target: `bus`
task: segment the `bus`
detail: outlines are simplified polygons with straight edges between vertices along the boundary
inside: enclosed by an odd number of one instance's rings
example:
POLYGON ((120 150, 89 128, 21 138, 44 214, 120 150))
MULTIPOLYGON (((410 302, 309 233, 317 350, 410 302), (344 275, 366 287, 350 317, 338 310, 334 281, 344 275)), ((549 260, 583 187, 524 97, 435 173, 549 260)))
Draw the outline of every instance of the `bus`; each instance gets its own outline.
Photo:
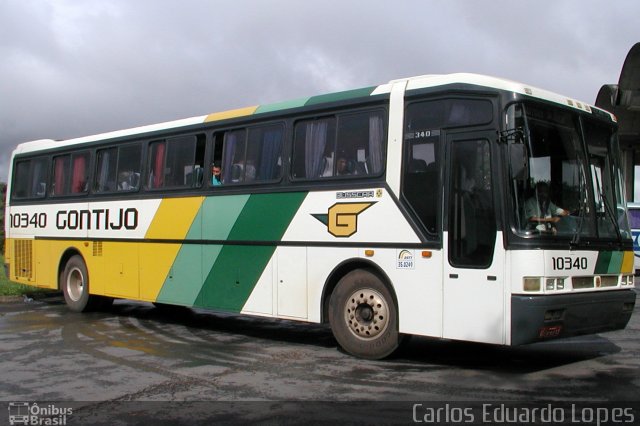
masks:
POLYGON ((634 264, 635 276, 640 272, 640 240, 639 242, 640 234, 640 203, 636 202, 630 202, 627 204, 628 210, 628 217, 630 224, 632 235, 633 240, 634 260, 634 264))
POLYGON ((342 350, 359 358, 380 359, 392 354, 406 334, 501 345, 516 345, 625 328, 635 305, 632 237, 627 218, 614 115, 593 106, 524 84, 477 74, 422 75, 375 86, 273 104, 254 106, 165 123, 61 141, 41 140, 20 144, 12 153, 6 212, 6 268, 12 281, 60 290, 72 312, 106 307, 116 298, 315 323, 327 323, 342 350))

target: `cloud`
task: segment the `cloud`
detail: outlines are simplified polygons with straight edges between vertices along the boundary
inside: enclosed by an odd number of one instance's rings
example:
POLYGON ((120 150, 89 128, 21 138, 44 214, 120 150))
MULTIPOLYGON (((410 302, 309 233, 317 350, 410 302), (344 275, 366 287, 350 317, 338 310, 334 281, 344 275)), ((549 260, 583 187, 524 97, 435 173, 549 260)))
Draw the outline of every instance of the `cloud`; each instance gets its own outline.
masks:
POLYGON ((11 149, 19 142, 40 138, 62 139, 209 113, 225 109, 268 103, 383 83, 391 79, 430 73, 477 72, 518 80, 592 102, 602 84, 616 83, 625 55, 638 38, 635 20, 640 13, 640 4, 633 0, 608 3, 592 0, 522 2, 503 0, 482 3, 456 0, 354 1, 237 0, 232 2, 124 0, 8 0, 0 3, 0 136, 0 181, 5 179, 11 149))

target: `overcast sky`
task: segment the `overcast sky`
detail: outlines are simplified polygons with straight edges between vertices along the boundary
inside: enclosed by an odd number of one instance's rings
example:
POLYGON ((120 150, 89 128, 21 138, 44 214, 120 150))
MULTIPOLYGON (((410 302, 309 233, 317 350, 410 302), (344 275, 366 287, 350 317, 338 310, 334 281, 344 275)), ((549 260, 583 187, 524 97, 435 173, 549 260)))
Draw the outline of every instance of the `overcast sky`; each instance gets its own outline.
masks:
POLYGON ((360 1, 338 0, 177 0, 0 0, 0 181, 6 181, 11 150, 20 142, 43 138, 64 139, 193 116, 250 105, 268 103, 384 83, 392 79, 416 75, 461 72, 473 72, 514 79, 594 104, 601 85, 617 83, 626 54, 640 38, 640 0, 485 0, 360 1))

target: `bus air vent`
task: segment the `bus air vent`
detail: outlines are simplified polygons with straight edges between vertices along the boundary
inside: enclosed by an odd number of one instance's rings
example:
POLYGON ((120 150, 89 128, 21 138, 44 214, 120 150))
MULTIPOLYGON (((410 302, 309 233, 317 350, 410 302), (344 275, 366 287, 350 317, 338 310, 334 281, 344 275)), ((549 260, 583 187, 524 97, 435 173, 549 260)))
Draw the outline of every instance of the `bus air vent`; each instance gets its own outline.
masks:
POLYGON ((93 256, 96 257, 101 257, 103 253, 103 243, 100 241, 94 241, 93 244, 93 256))
POLYGON ((14 265, 15 269, 14 271, 16 278, 20 279, 21 278, 29 280, 33 280, 33 248, 32 246, 33 240, 14 240, 14 249, 15 261, 14 265))

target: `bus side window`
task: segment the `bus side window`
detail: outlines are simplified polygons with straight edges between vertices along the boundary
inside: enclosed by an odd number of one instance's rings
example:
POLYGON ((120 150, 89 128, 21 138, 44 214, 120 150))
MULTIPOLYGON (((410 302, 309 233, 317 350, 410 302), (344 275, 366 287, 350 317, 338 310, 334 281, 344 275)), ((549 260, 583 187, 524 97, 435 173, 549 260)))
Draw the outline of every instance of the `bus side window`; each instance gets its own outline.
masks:
POLYGON ((148 166, 147 187, 151 189, 156 189, 164 186, 165 163, 166 141, 154 141, 149 144, 148 166))
POLYGON ((281 124, 261 126, 250 128, 247 143, 247 157, 246 161, 248 166, 245 176, 245 181, 272 181, 280 177, 282 162, 282 150, 284 129, 281 124), (249 167, 253 165, 253 169, 249 167))
POLYGON ((224 135, 224 142, 222 169, 222 184, 239 183, 244 182, 245 172, 245 167, 246 131, 242 129, 226 132, 224 135))
POLYGON ((94 189, 95 193, 121 191, 134 191, 139 188, 141 164, 141 144, 132 144, 118 147, 114 147, 98 150, 97 155, 94 189))
POLYGON ((113 147, 114 148, 102 149, 97 151, 96 160, 96 170, 94 188, 94 192, 108 192, 116 190, 116 184, 117 148, 113 147))
POLYGON ((70 192, 72 194, 79 194, 88 192, 89 153, 81 153, 79 154, 73 154, 72 157, 71 185, 70 192))
POLYGON ((47 158, 38 158, 15 162, 14 173, 12 183, 12 190, 11 197, 17 199, 40 198, 44 197, 46 193, 49 166, 47 158))
POLYGON ((385 136, 383 112, 379 110, 337 114, 337 119, 333 117, 311 120, 299 121, 295 127, 294 151, 292 168, 293 178, 311 179, 371 175, 378 175, 383 172, 385 136))
POLYGON ((315 179, 333 175, 333 154, 335 151, 335 118, 331 117, 322 119, 299 121, 295 126, 295 133, 292 172, 294 178, 305 179, 315 179), (327 167, 328 162, 332 166, 327 167))
POLYGON ((174 137, 163 141, 150 142, 149 149, 148 174, 147 179, 149 189, 169 188, 199 187, 202 182, 202 169, 204 160, 205 144, 205 135, 187 135, 174 137))
POLYGON ((408 145, 410 146, 405 166, 403 182, 403 195, 421 222, 429 233, 434 234, 437 232, 437 212, 438 186, 437 160, 438 136, 417 141, 408 145))
POLYGON ((53 174, 52 195, 56 196, 82 194, 88 192, 89 152, 82 152, 54 157, 53 174))
POLYGON ((135 191, 139 189, 140 183, 142 148, 140 144, 119 147, 117 173, 119 178, 117 189, 119 191, 135 191))
POLYGON ((224 133, 217 132, 213 134, 212 141, 212 146, 211 150, 213 154, 211 160, 206 177, 210 186, 218 186, 222 184, 221 179, 222 179, 221 168, 222 163, 223 149, 224 133), (215 177, 214 169, 218 173, 215 177))
POLYGON ((377 175, 383 171, 383 148, 385 140, 383 117, 381 111, 368 111, 360 113, 339 115, 338 120, 338 128, 336 146, 336 161, 334 176, 347 175, 377 175))
POLYGON ((215 134, 214 139, 212 171, 209 176, 211 186, 216 186, 221 184, 254 183, 277 180, 281 176, 284 127, 281 123, 277 123, 249 127, 215 134), (221 167, 221 182, 213 182, 213 167, 221 167))

